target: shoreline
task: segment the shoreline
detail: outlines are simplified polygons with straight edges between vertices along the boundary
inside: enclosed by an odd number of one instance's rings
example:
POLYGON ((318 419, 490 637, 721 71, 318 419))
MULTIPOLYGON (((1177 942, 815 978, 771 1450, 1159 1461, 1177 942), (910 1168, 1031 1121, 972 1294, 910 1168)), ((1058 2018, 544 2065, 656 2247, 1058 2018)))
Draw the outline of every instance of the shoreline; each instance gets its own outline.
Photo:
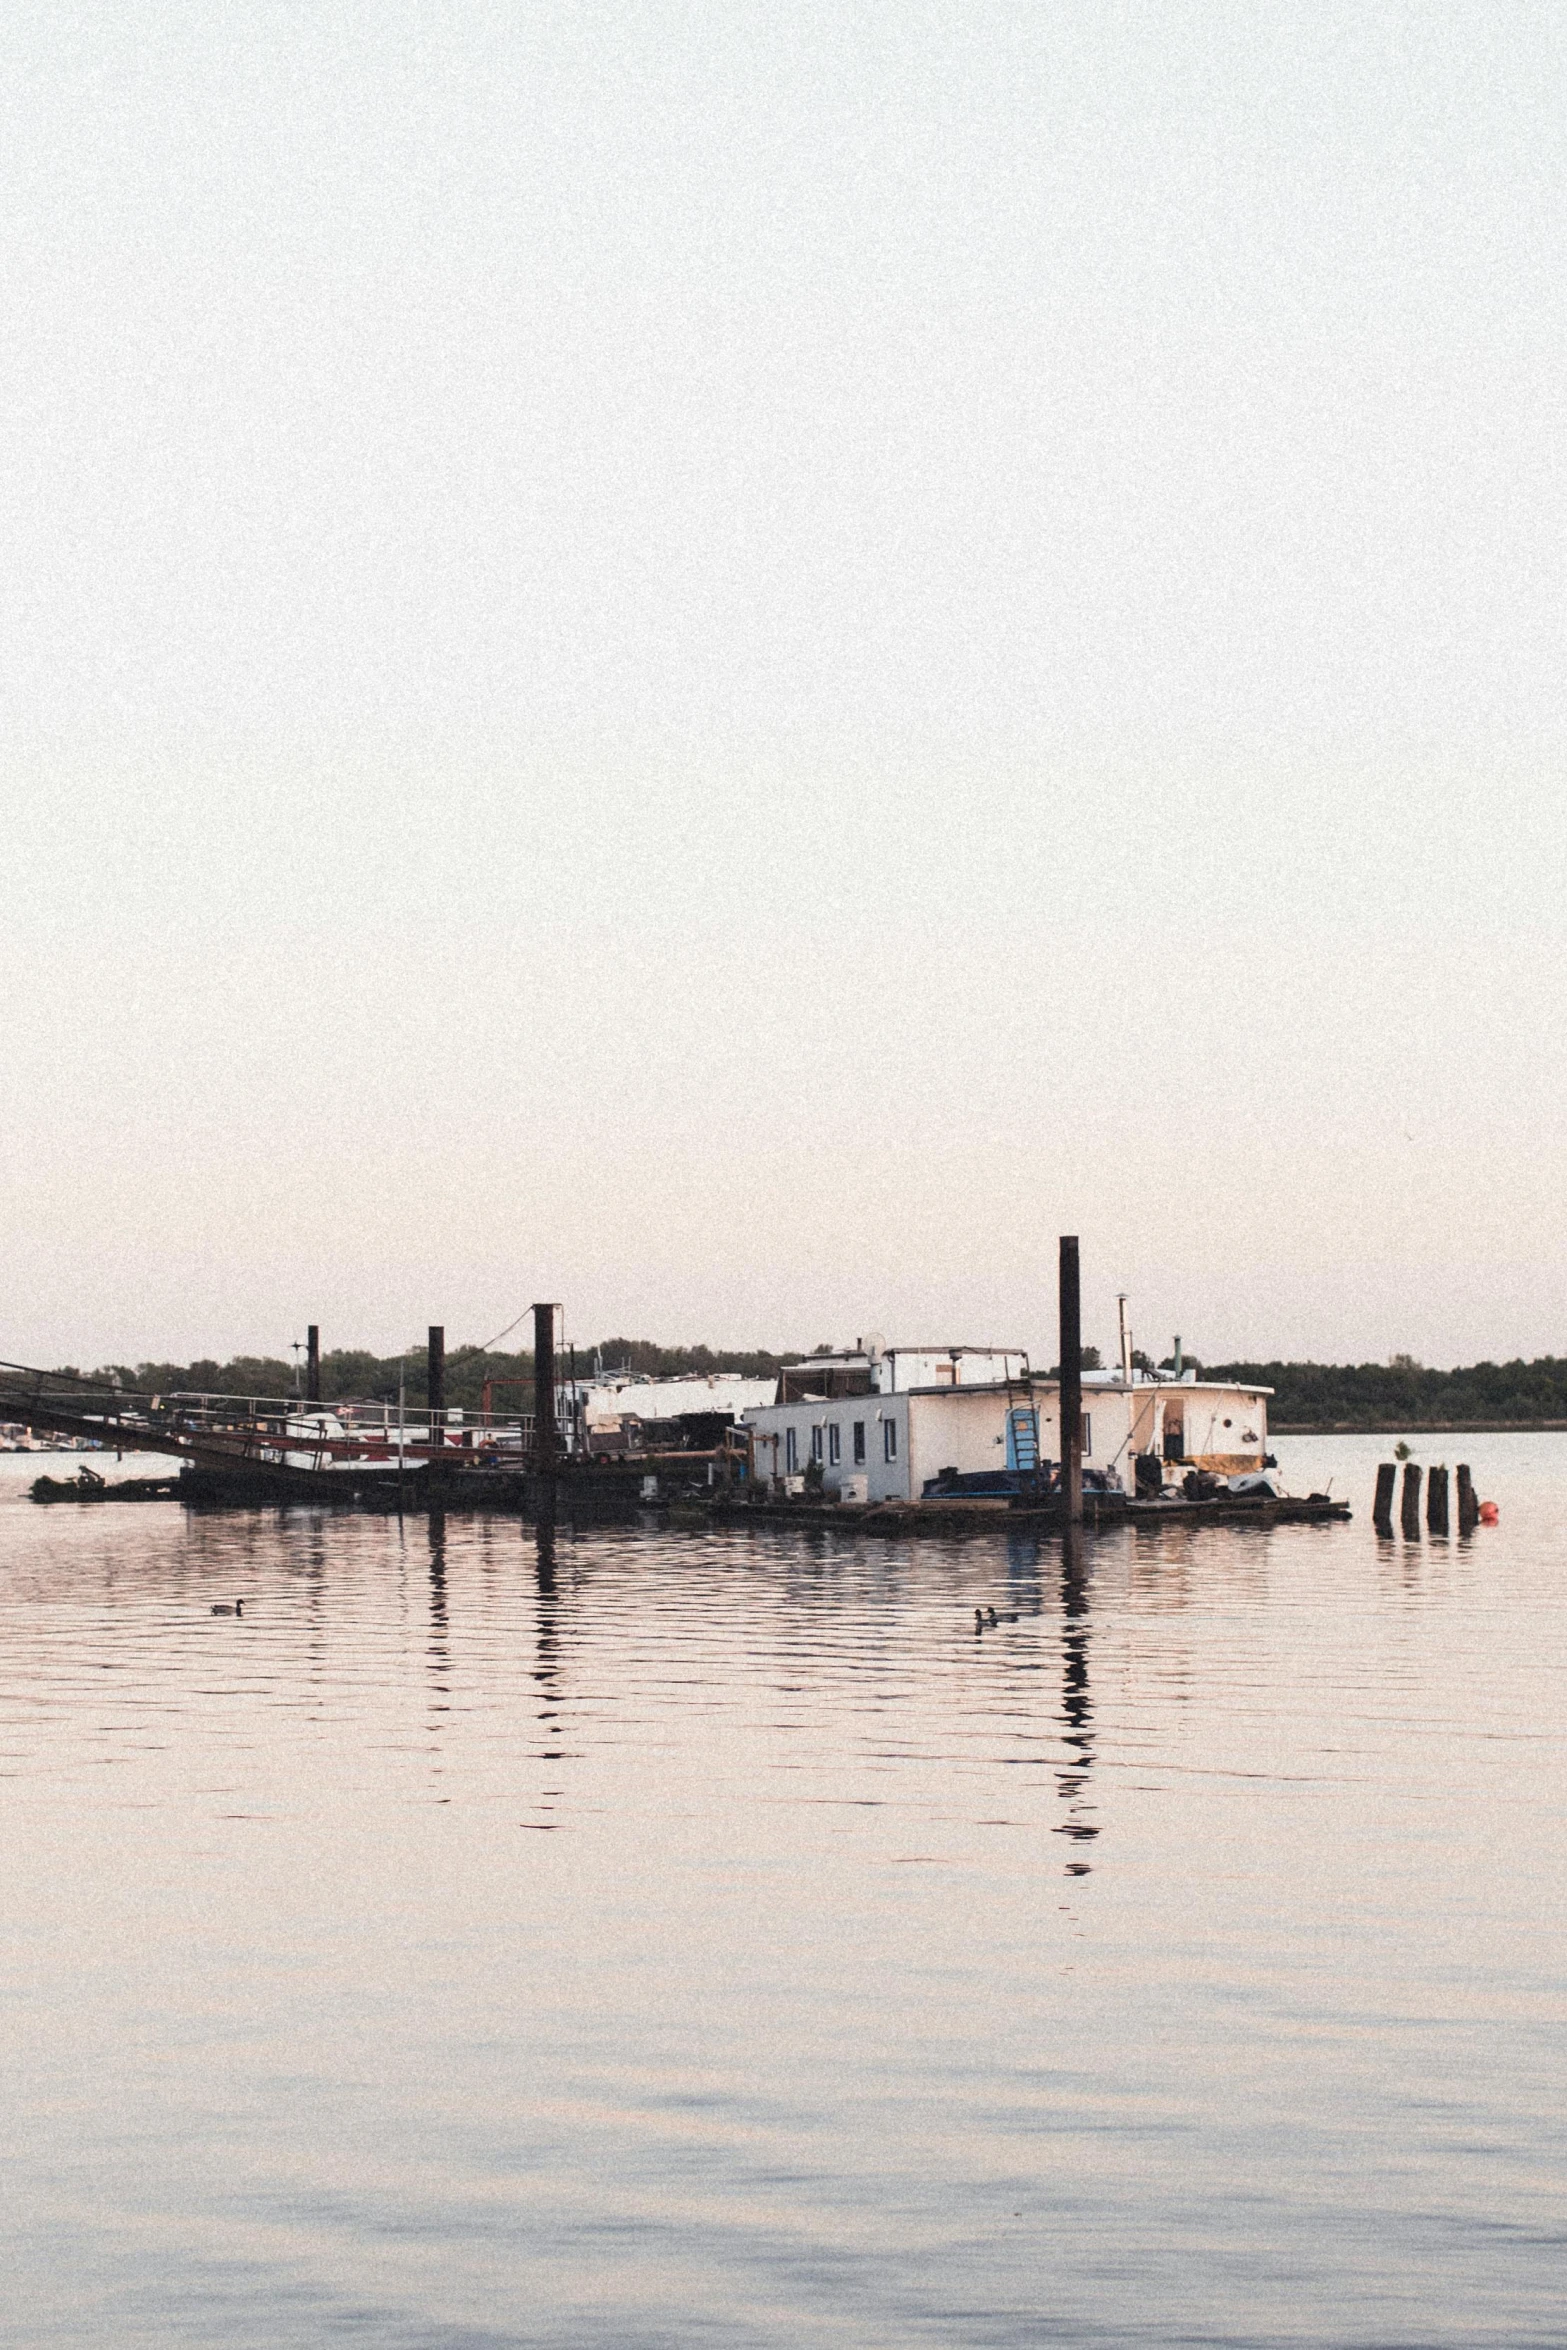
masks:
POLYGON ((1567 1431, 1567 1419, 1508 1420, 1497 1417, 1475 1420, 1393 1420, 1271 1424, 1268 1437, 1281 1437, 1354 1434, 1399 1436, 1411 1433, 1434 1434, 1546 1433, 1567 1431))

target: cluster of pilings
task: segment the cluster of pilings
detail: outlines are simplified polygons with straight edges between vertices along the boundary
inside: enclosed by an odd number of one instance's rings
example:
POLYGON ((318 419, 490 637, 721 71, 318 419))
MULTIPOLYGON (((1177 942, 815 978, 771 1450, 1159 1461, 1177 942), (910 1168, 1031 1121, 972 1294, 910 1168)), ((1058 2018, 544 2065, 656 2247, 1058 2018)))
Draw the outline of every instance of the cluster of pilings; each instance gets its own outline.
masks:
MULTIPOLYGON (((1449 1532, 1449 1483, 1446 1465, 1433 1466, 1425 1480, 1425 1523, 1430 1534, 1446 1536, 1449 1532)), ((1401 1531, 1406 1539, 1420 1539, 1422 1468, 1412 1460, 1404 1463, 1399 1512, 1401 1531)), ((1395 1494, 1398 1484, 1398 1465, 1390 1462, 1378 1466, 1373 1514, 1374 1529, 1381 1535, 1392 1535, 1395 1494)), ((1479 1505, 1468 1464, 1459 1464, 1456 1470, 1456 1498, 1459 1535, 1473 1533, 1479 1521, 1479 1505)))

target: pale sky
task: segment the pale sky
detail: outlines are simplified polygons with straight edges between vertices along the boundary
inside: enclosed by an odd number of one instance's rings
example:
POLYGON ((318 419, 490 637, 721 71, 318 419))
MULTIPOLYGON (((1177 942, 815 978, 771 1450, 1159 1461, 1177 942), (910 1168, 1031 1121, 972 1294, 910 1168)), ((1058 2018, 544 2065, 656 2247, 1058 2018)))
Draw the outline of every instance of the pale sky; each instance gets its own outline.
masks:
POLYGON ((1109 1347, 1120 1287, 1150 1350, 1456 1360, 1567 1350, 1564 709, 1567 18, 1548 6, 856 5, 35 5, 13 0, 0 27, 0 252, 3 256, 0 949, 8 1069, 0 1355, 36 1362, 281 1350, 314 1318, 327 1344, 483 1337, 540 1294, 564 1300, 571 1333, 782 1346, 858 1336, 1050 1345, 1057 1233, 1083 1236, 1086 1335, 1109 1347))

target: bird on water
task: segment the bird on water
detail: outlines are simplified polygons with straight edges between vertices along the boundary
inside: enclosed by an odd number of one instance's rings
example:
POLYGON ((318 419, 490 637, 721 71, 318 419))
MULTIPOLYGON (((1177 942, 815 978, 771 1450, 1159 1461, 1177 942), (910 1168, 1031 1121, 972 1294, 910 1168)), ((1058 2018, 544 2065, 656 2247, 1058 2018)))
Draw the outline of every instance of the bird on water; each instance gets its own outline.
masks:
POLYGON ((231 1605, 227 1603, 213 1603, 211 1610, 212 1615, 233 1615, 239 1618, 243 1613, 244 1602, 240 1600, 231 1605))

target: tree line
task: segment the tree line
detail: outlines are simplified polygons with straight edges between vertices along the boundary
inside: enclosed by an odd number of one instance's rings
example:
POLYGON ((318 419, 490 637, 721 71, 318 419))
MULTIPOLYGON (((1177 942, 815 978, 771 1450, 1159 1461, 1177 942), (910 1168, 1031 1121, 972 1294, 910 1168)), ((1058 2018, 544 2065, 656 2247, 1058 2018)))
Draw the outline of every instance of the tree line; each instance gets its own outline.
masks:
MULTIPOLYGON (((150 1361, 102 1366, 88 1376, 136 1391, 157 1394, 196 1392, 248 1397, 285 1398, 304 1391, 305 1364, 272 1357, 240 1355, 223 1362, 205 1357, 185 1364, 150 1361)), ((723 1351, 700 1346, 662 1346, 648 1340, 617 1337, 558 1356, 558 1376, 592 1376, 595 1368, 653 1378, 733 1372, 762 1377, 775 1375, 786 1357, 761 1350, 723 1351)), ((320 1356, 322 1401, 355 1399, 396 1402, 400 1383, 409 1408, 427 1405, 427 1349, 423 1336, 401 1354, 382 1356, 363 1349, 332 1349, 320 1356)), ((535 1364, 531 1350, 504 1353, 471 1346, 449 1348, 444 1369, 447 1406, 479 1411, 486 1381, 491 1383, 495 1411, 531 1410, 535 1364)), ((60 1366, 63 1376, 82 1376, 76 1366, 60 1366)))
POLYGON ((1567 1358, 1542 1357, 1530 1361, 1484 1362, 1448 1371, 1428 1369, 1406 1355, 1384 1364, 1333 1365, 1310 1362, 1236 1362, 1204 1366, 1204 1376, 1274 1388, 1268 1420, 1275 1429, 1381 1429, 1473 1423, 1529 1426, 1567 1419, 1567 1358))
MULTIPOLYGON (((1269 1421, 1275 1428, 1368 1429, 1475 1422, 1526 1426, 1567 1419, 1567 1358, 1518 1359, 1446 1371, 1429 1369, 1403 1354, 1384 1364, 1333 1365, 1310 1362, 1256 1361, 1201 1364, 1188 1354, 1185 1364, 1205 1376, 1274 1389, 1269 1421)), ((148 1393, 201 1392, 286 1398, 303 1388, 303 1366, 280 1358, 242 1355, 227 1360, 104 1366, 91 1376, 148 1393)), ((661 1345, 649 1340, 617 1337, 575 1351, 575 1373, 589 1377, 596 1368, 658 1378, 731 1372, 766 1378, 798 1354, 661 1345)), ((395 1402, 401 1377, 409 1406, 426 1404, 426 1347, 422 1338, 400 1355, 381 1356, 362 1349, 334 1349, 321 1356, 322 1400, 356 1398, 395 1402)), ((477 1411, 488 1379, 496 1411, 532 1408, 532 1351, 501 1353, 469 1346, 452 1348, 446 1358, 447 1404, 477 1411)), ((1084 1369, 1099 1368, 1098 1349, 1084 1347, 1084 1369)), ((570 1376, 574 1360, 568 1352, 559 1361, 561 1375, 570 1376)))

